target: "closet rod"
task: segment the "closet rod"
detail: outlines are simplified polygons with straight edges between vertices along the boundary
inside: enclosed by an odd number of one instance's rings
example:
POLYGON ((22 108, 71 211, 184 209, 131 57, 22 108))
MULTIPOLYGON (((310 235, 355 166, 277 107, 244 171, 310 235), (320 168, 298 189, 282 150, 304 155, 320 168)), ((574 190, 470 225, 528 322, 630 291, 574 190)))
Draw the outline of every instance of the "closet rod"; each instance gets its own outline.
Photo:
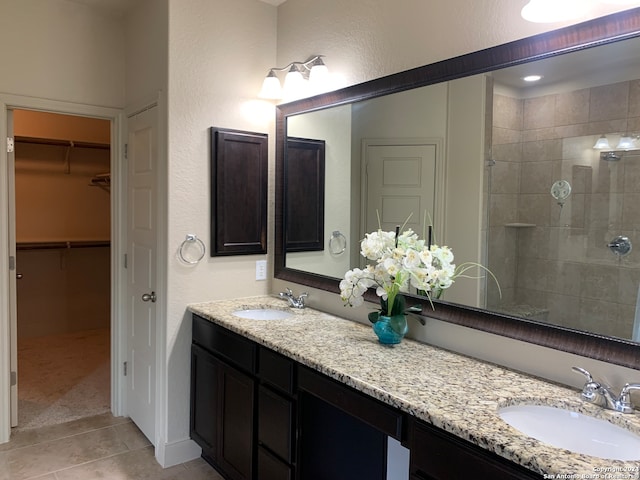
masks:
POLYGON ((110 145, 108 144, 87 142, 66 140, 61 140, 35 137, 15 136, 14 140, 17 143, 22 143, 43 145, 60 146, 95 149, 110 150, 110 145))
POLYGON ((57 242, 20 242, 16 243, 16 250, 29 250, 52 249, 61 249, 82 248, 105 247, 110 246, 111 241, 59 241, 57 242))

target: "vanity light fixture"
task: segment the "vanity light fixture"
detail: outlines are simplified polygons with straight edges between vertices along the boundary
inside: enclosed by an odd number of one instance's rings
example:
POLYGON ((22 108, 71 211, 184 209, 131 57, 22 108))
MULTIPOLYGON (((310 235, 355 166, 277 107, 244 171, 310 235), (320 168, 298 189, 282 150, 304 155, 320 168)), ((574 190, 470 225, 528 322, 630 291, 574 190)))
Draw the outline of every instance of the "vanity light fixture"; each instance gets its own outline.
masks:
POLYGON ((306 96, 325 92, 328 85, 329 72, 322 59, 323 55, 315 55, 305 62, 301 62, 295 61, 284 67, 274 67, 270 69, 263 82, 262 88, 259 94, 260 98, 277 100, 281 99, 292 100, 306 96), (284 79, 284 85, 283 87, 276 73, 287 72, 284 79))
POLYGON ((526 20, 537 23, 552 23, 575 19, 580 17, 587 11, 589 2, 582 0, 531 0, 522 8, 521 13, 522 17, 526 20))

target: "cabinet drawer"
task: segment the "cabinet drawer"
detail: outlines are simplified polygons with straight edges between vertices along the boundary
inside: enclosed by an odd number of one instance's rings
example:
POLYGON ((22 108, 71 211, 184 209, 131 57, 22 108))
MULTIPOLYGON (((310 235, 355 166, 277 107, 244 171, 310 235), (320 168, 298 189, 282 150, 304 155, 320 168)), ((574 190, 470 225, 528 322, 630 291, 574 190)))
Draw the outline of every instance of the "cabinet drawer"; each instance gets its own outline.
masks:
POLYGON ((261 480, 293 480, 293 475, 292 468, 288 465, 278 459, 262 448, 259 448, 258 453, 258 478, 261 480))
POLYGON ((435 427, 413 421, 410 433, 410 446, 411 454, 410 467, 411 479, 421 479, 444 480, 470 478, 487 478, 498 480, 519 480, 538 479, 542 477, 523 467, 435 427))
POLYGON ((259 371, 259 375, 262 381, 281 390, 289 395, 293 395, 295 383, 294 376, 295 369, 294 362, 290 359, 273 351, 266 348, 260 348, 259 371))
POLYGON ((291 463, 293 458, 293 445, 292 441, 293 435, 292 421, 293 417, 293 406, 291 401, 283 397, 263 386, 259 388, 258 417, 258 435, 259 443, 267 448, 286 462, 291 463))
POLYGON ((193 342, 215 354, 222 357, 232 364, 250 373, 255 374, 256 370, 257 345, 253 342, 212 322, 202 318, 197 315, 193 315, 193 342))
POLYGON ((380 431, 398 440, 402 440, 403 415, 398 411, 370 397, 311 370, 300 366, 298 373, 298 380, 299 388, 310 393, 368 424, 380 431))

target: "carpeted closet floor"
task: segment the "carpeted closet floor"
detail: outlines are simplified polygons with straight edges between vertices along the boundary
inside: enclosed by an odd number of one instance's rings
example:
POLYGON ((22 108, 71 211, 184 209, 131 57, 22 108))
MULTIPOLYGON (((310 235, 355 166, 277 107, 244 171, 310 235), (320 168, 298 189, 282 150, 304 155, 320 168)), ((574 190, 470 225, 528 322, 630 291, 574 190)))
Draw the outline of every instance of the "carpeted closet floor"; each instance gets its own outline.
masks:
POLYGON ((58 424, 81 418, 110 412, 110 329, 99 329, 34 338, 18 339, 18 429, 29 429, 58 424))

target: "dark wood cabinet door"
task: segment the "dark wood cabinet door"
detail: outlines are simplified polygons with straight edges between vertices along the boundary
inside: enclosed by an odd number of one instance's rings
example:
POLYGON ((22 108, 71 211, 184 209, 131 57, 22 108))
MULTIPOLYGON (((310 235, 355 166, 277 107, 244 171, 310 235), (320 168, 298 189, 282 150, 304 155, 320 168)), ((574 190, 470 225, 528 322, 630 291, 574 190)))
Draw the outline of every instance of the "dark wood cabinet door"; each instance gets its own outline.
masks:
POLYGON ((191 359, 191 411, 190 428, 191 436, 203 449, 203 456, 212 458, 215 462, 217 444, 217 404, 219 361, 212 355, 196 345, 193 345, 191 359))
POLYGON ((258 480, 293 480, 293 470, 291 466, 273 455, 262 447, 260 447, 258 453, 258 480))
POLYGON ((258 436, 259 444, 265 447, 284 461, 290 463, 293 461, 293 427, 292 423, 293 415, 293 404, 291 400, 287 399, 265 387, 261 386, 259 390, 258 425, 258 436))
POLYGON ((411 456, 410 467, 411 479, 422 480, 465 480, 470 478, 479 479, 504 480, 526 480, 541 479, 541 476, 501 457, 433 426, 413 420, 410 427, 410 444, 411 456))
POLYGON ((254 418, 255 379, 221 362, 219 368, 220 374, 219 383, 220 389, 219 394, 220 401, 218 413, 219 454, 217 462, 231 480, 251 480, 253 474, 255 434, 254 418))
POLYGON ((258 254, 267 252, 268 154, 268 138, 266 134, 211 127, 211 223, 211 256, 226 255, 258 254))

